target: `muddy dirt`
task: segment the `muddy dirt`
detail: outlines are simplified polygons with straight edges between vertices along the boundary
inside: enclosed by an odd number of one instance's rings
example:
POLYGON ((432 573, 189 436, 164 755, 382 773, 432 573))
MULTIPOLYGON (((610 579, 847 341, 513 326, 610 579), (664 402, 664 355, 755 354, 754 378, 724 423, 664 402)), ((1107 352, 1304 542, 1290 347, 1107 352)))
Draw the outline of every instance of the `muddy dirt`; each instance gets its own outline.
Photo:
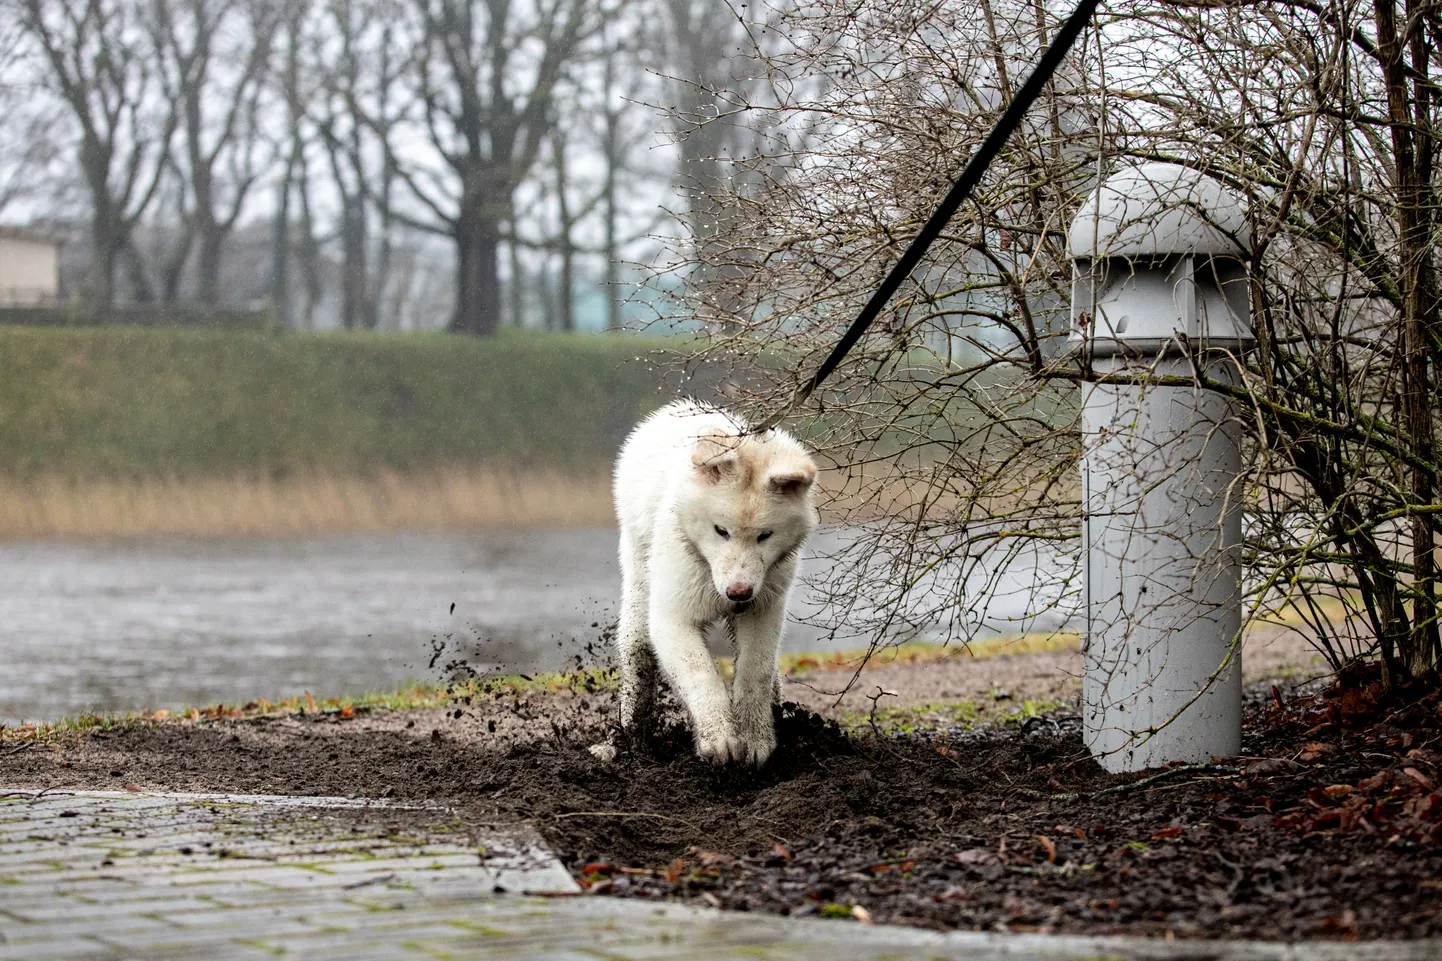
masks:
POLYGON ((1261 938, 1420 937, 1442 935, 1442 710, 1436 695, 1406 710, 1375 703, 1376 690, 1362 684, 1347 699, 1253 687, 1248 710, 1244 757, 1155 777, 1105 775, 1083 752, 1076 716, 1064 711, 992 728, 941 730, 905 736, 846 735, 834 724, 798 706, 779 714, 780 748, 764 772, 712 769, 695 760, 685 727, 671 726, 648 748, 606 766, 585 750, 605 734, 613 706, 609 694, 516 695, 437 710, 357 716, 314 715, 267 721, 160 722, 39 745, 0 741, 0 785, 346 795, 445 803, 475 826, 531 820, 593 896, 674 898, 736 910, 835 916, 935 927, 1261 938))

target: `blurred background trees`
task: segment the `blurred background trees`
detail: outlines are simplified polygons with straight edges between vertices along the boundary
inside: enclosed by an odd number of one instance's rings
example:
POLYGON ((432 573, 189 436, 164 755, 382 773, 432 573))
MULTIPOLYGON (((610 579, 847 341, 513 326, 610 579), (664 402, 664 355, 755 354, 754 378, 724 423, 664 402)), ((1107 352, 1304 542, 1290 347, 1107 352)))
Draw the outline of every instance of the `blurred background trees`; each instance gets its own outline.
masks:
POLYGON ((64 243, 64 295, 96 308, 154 304, 271 307, 288 325, 358 328, 446 328, 485 335, 504 325, 565 329, 617 326, 648 313, 634 286, 662 248, 657 236, 683 230, 660 212, 702 208, 708 190, 677 191, 682 180, 704 182, 716 139, 704 125, 679 127, 667 118, 671 104, 701 102, 714 79, 746 59, 729 6, 709 3, 691 11, 651 0, 88 0, 76 3, 0 0, 0 97, 5 98, 0 169, 0 214, 6 221, 42 228, 64 243))

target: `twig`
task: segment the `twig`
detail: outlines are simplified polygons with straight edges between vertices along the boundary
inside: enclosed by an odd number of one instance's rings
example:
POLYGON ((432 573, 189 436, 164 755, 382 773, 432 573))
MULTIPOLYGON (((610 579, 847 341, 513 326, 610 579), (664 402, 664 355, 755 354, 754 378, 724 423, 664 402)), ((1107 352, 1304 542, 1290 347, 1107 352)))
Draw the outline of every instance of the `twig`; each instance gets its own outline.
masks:
POLYGON ((1187 773, 1218 773, 1235 775, 1242 773, 1240 768, 1232 766, 1216 764, 1193 764, 1171 768, 1146 778, 1089 792, 1046 793, 1024 788, 1017 788, 1016 792, 1022 796, 1051 801, 1073 801, 1088 797, 1093 797, 1138 789, 1178 774, 1187 773))
POLYGON ((609 817, 632 818, 649 818, 674 822, 682 824, 700 833, 700 828, 691 822, 672 816, 648 812, 598 811, 582 811, 580 812, 570 812, 551 815, 551 819, 559 819, 577 817, 609 817))

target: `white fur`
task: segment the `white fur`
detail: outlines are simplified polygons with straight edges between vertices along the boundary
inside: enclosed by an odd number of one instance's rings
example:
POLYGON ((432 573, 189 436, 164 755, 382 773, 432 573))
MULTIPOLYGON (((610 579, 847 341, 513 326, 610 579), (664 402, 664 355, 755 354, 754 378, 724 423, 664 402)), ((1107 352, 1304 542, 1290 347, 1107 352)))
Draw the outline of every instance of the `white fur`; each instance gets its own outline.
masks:
MULTIPOLYGON (((619 523, 623 592, 618 631, 623 729, 634 733, 648 723, 653 712, 656 663, 675 687, 691 718, 699 756, 715 763, 733 761, 762 766, 776 747, 771 705, 780 697, 777 659, 789 592, 798 568, 799 551, 817 523, 812 500, 816 468, 803 447, 782 430, 749 435, 745 424, 727 412, 685 401, 668 405, 640 424, 624 444, 615 467, 615 497, 619 523), (730 697, 702 638, 708 626, 724 619, 736 641, 736 668, 730 697), (741 596, 749 588, 752 599, 738 603, 726 595, 741 596)), ((614 756, 609 746, 597 746, 597 756, 614 756)))

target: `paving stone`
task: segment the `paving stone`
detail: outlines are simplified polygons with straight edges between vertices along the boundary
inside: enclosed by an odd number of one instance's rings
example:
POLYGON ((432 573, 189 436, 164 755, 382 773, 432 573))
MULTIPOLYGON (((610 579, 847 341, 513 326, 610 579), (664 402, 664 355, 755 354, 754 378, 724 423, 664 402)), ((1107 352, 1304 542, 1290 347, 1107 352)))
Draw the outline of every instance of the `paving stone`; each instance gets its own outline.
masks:
POLYGON ((576 884, 533 835, 470 837, 446 810, 434 810, 435 825, 421 837, 395 837, 368 828, 359 832, 328 811, 387 806, 357 799, 80 792, 0 792, 0 961, 160 961, 283 958, 407 961, 424 958, 519 959, 538 961, 773 959, 777 961, 994 961, 1067 961, 1103 957, 1135 961, 1427 961, 1442 956, 1442 943, 1279 945, 933 933, 901 928, 715 912, 674 905, 593 898, 542 898, 498 895, 497 889, 576 892, 576 884))
POLYGON ((77 919, 58 919, 40 922, 29 922, 6 927, 4 933, 7 945, 13 946, 29 944, 74 941, 113 935, 124 937, 162 936, 179 930, 176 926, 136 914, 119 914, 109 917, 77 919))

